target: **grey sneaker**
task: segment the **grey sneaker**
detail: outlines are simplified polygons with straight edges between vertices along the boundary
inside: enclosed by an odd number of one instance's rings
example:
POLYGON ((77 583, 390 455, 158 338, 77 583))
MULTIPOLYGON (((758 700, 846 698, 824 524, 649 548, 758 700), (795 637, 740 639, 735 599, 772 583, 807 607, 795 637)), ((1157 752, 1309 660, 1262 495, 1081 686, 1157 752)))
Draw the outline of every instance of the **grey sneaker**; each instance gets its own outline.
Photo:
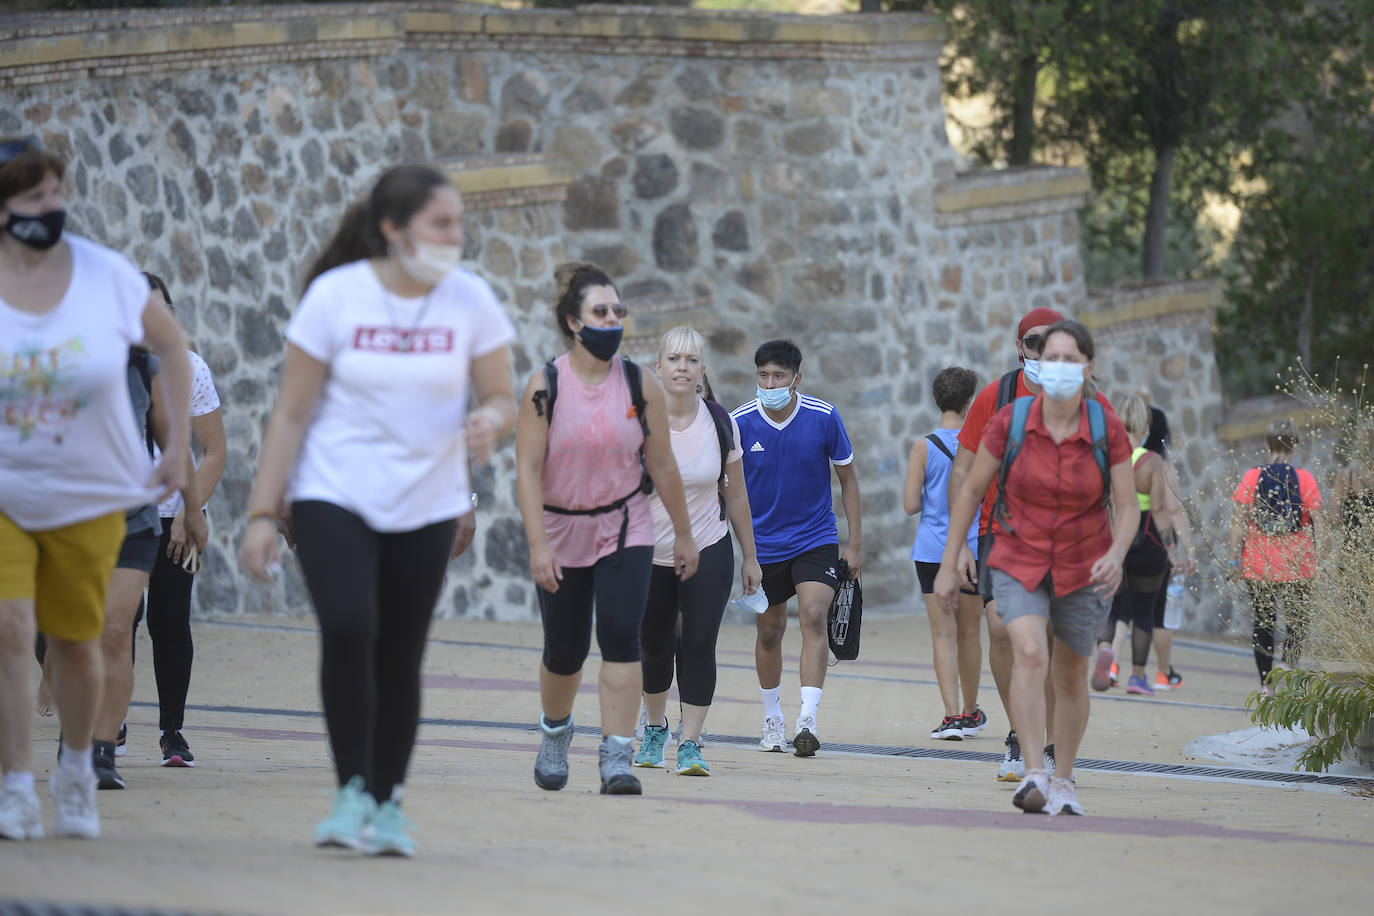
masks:
POLYGON ((1045 810, 1050 792, 1048 776, 1044 770, 1028 770, 1025 776, 1021 781, 1013 797, 1013 805, 1026 813, 1040 813, 1045 810))
POLYGON ((599 750, 599 763, 601 779, 600 794, 623 795, 642 795, 641 782, 632 774, 633 743, 631 739, 616 739, 613 735, 602 739, 599 750))
POLYGON ((571 716, 563 726, 551 729, 546 723, 545 719, 541 714, 540 723, 542 738, 534 769, 534 779, 539 787, 548 790, 559 790, 567 784, 568 776, 568 749, 574 733, 573 721, 571 716))
POLYGON ((798 757, 813 757, 821 746, 817 734, 815 716, 805 716, 798 719, 796 723, 796 730, 793 740, 794 755, 798 757))
POLYGON ((782 752, 786 741, 784 720, 782 716, 771 716, 764 719, 762 727, 762 735, 759 746, 762 751, 769 752, 782 752))

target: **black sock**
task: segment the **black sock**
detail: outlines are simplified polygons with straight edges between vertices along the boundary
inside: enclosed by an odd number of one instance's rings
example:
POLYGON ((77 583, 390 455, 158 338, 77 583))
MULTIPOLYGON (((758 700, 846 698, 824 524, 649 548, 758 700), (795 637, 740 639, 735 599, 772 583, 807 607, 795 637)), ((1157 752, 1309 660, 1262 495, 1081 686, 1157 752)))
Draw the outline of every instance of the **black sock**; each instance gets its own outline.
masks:
POLYGON ((554 720, 550 719, 546 716, 543 717, 543 722, 546 727, 552 729, 560 728, 568 724, 572 719, 571 715, 570 715, 558 720, 554 720))

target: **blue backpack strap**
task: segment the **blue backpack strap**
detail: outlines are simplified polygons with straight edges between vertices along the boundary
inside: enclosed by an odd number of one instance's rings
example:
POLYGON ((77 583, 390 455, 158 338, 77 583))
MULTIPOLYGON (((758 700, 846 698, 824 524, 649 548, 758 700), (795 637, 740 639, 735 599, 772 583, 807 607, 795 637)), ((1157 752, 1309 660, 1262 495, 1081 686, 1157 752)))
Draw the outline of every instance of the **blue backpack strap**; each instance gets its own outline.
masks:
POLYGON ((998 494, 994 505, 993 518, 1007 530, 1012 531, 1012 527, 1006 520, 1005 492, 1010 469, 1020 450, 1023 443, 1029 410, 1035 399, 1033 396, 1024 396, 1014 400, 1006 444, 998 475, 998 494))
POLYGON ((1090 436, 1093 454, 1103 479, 1103 497, 1104 503, 1110 500, 1111 485, 1109 452, 1105 414, 1102 404, 1095 397, 1086 401, 1090 436))

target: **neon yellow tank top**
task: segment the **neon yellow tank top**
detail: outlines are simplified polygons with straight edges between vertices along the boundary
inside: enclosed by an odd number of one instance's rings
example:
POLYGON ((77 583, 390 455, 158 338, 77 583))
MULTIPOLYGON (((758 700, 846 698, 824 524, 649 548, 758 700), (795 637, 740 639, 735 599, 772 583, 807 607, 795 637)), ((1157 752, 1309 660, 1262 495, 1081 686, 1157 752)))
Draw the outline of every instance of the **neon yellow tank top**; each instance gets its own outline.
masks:
MULTIPOLYGON (((1136 493, 1139 507, 1141 512, 1146 512, 1150 510, 1151 504, 1151 499, 1148 493, 1136 493)), ((1134 470, 1139 460, 1150 451, 1142 446, 1138 446, 1133 450, 1132 457, 1132 467, 1134 470)))

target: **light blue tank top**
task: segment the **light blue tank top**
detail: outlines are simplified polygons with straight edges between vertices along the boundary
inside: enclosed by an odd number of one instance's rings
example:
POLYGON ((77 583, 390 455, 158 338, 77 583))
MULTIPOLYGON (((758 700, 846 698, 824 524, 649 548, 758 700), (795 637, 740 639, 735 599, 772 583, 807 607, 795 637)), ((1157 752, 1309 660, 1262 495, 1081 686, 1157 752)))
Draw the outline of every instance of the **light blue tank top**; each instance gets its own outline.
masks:
MULTIPOLYGON (((948 534, 949 511, 948 500, 948 484, 952 461, 927 440, 924 484, 919 525, 910 556, 912 560, 919 562, 939 563, 942 558, 948 534)), ((952 454, 958 455, 958 429, 938 429, 933 432, 946 446, 952 454)), ((969 549, 977 556, 977 530, 978 520, 976 514, 966 536, 969 549)))

